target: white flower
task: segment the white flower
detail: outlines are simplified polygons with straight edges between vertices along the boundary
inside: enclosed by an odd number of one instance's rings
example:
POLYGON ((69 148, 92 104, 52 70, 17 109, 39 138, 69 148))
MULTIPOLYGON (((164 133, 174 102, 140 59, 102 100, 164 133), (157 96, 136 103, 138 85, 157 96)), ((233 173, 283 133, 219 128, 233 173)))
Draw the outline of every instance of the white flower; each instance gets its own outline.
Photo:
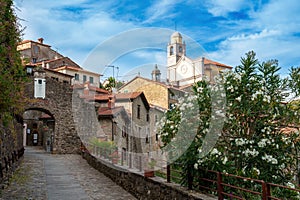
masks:
POLYGON ((240 102, 241 100, 241 96, 239 97, 237 97, 236 100, 240 102))
POLYGON ((286 184, 286 185, 291 188, 295 189, 295 185, 293 183, 289 182, 286 184))
POLYGON ((235 138, 235 142, 237 146, 241 146, 247 143, 245 139, 241 138, 237 138, 236 140, 235 138))
POLYGON ((211 155, 219 154, 219 151, 215 148, 211 151, 211 155))
POLYGON ((222 163, 225 165, 226 164, 228 160, 226 156, 225 156, 222 163))
POLYGON ((194 169, 196 169, 197 171, 198 167, 198 163, 195 163, 194 165, 194 169))
POLYGON ((255 174, 260 175, 260 170, 254 167, 253 170, 257 173, 255 174))
POLYGON ((251 150, 247 148, 243 153, 244 155, 248 157, 250 155, 254 157, 255 157, 260 153, 255 149, 251 150))
POLYGON ((266 160, 268 162, 272 164, 278 164, 278 162, 276 158, 272 158, 274 157, 272 155, 268 155, 264 154, 266 155, 262 156, 262 160, 266 160))

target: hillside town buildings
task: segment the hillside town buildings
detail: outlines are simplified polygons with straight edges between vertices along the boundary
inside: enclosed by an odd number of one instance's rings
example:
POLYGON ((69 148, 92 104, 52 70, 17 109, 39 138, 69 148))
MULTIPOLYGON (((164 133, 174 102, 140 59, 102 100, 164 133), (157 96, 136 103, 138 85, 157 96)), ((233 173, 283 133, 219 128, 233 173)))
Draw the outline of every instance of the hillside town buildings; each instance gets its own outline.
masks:
MULTIPOLYGON (((123 85, 115 92, 108 91, 99 87, 101 74, 85 70, 69 58, 62 55, 52 49, 50 45, 44 44, 42 37, 38 41, 26 40, 19 44, 18 49, 20 51, 22 60, 25 66, 40 69, 45 72, 46 76, 51 79, 71 85, 78 93, 78 97, 88 103, 93 101, 98 125, 98 130, 80 127, 86 134, 84 140, 88 143, 91 138, 100 141, 112 141, 118 146, 118 151, 122 153, 122 159, 134 166, 139 162, 136 158, 131 157, 131 153, 148 155, 150 159, 160 148, 160 142, 157 130, 156 131, 157 124, 165 112, 182 97, 188 92, 192 85, 198 81, 205 79, 213 83, 215 76, 225 69, 231 69, 231 67, 224 64, 213 61, 203 57, 195 59, 189 58, 186 54, 186 46, 180 33, 175 32, 171 37, 167 47, 167 76, 164 83, 159 69, 156 64, 151 74, 152 79, 138 76, 123 85)), ((36 120, 44 122, 41 126, 49 124, 53 117, 42 114, 36 120), (46 122, 48 116, 50 121, 46 122)), ((37 127, 32 127, 39 123, 33 123, 27 120, 29 129, 42 131, 37 127)), ((45 77, 41 77, 41 81, 42 85, 38 87, 42 92, 43 88, 42 84, 47 84, 45 77)), ((36 143, 43 146, 47 140, 41 136, 39 136, 43 142, 40 141, 36 143)), ((43 94, 35 97, 46 99, 45 93, 41 93, 43 94)), ((26 144, 32 144, 32 140, 26 144)), ((33 140, 32 136, 27 139, 33 140)))

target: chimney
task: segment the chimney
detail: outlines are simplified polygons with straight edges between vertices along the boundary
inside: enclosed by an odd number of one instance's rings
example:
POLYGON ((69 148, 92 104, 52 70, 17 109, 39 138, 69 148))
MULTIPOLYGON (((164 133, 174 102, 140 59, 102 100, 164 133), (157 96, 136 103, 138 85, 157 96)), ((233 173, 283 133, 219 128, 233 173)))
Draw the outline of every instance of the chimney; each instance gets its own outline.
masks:
POLYGON ((83 92, 84 96, 88 96, 89 94, 89 83, 88 82, 84 84, 84 88, 83 92))
POLYGON ((113 95, 111 95, 107 98, 109 98, 108 103, 108 108, 114 108, 115 106, 115 96, 113 95))
POLYGON ((43 44, 43 40, 45 39, 42 38, 38 38, 38 42, 42 44, 43 44))

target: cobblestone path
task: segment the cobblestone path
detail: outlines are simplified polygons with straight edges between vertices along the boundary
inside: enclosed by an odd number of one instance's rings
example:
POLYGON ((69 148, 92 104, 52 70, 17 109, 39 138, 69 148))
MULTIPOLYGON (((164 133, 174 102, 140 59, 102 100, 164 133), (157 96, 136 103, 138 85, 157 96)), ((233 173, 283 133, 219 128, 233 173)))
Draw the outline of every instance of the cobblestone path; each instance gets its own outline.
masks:
POLYGON ((2 200, 82 200, 89 200, 93 199, 102 200, 126 200, 137 199, 116 184, 110 179, 90 166, 88 164, 80 155, 63 155, 49 154, 37 147, 26 147, 25 154, 20 167, 11 180, 10 185, 1 191, 0 198, 2 200))

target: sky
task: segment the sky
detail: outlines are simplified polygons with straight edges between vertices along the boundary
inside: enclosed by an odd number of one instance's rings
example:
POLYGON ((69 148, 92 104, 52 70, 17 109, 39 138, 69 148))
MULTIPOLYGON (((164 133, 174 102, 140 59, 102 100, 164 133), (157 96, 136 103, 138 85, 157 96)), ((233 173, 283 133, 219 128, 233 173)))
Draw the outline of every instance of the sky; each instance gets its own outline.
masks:
POLYGON ((113 0, 108 1, 98 0, 14 0, 17 15, 20 19, 20 23, 24 29, 22 39, 36 40, 40 37, 44 38, 44 43, 51 45, 53 49, 70 58, 84 68, 99 73, 103 74, 102 80, 112 75, 121 80, 131 79, 138 74, 149 78, 151 71, 157 63, 165 78, 166 60, 166 48, 172 33, 178 30, 182 35, 187 47, 187 56, 193 58, 204 56, 208 58, 234 67, 240 64, 240 59, 250 50, 255 51, 260 62, 277 59, 281 68, 280 72, 282 76, 286 76, 291 66, 300 66, 300 4, 298 0, 259 0, 255 1, 235 0, 157 0, 143 1, 125 0, 121 1, 113 0))

